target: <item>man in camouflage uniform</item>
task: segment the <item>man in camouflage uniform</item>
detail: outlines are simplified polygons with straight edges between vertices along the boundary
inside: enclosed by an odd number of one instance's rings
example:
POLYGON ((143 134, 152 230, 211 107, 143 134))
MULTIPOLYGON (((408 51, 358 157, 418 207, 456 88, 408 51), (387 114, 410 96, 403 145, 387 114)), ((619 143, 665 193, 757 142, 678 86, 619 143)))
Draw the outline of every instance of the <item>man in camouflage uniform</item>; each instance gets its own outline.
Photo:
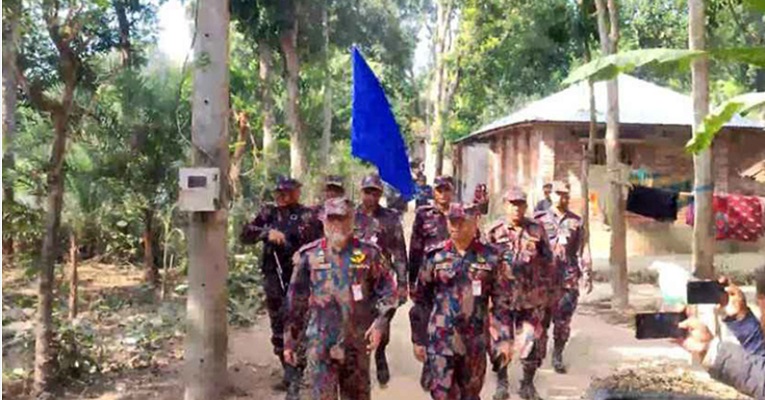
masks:
MULTIPOLYGON (((520 385, 519 396, 524 399, 539 399, 533 382, 535 374, 546 354, 546 334, 543 324, 549 304, 549 292, 552 287, 552 251, 544 228, 538 223, 526 217, 527 197, 521 188, 513 187, 506 192, 503 198, 507 217, 490 225, 487 235, 489 242, 503 250, 512 254, 513 258, 512 270, 516 281, 513 305, 513 317, 516 331, 525 333, 516 335, 516 344, 521 348, 519 356, 523 366, 523 378, 520 385)), ((509 399, 507 368, 498 371, 498 384, 494 399, 509 399)))
POLYGON ((369 370, 369 351, 374 351, 388 327, 390 317, 396 306, 396 284, 393 272, 387 265, 378 245, 360 240, 353 235, 354 217, 352 204, 346 198, 334 198, 325 203, 324 238, 305 245, 295 255, 295 270, 292 277, 287 302, 288 315, 285 333, 286 337, 284 360, 295 365, 297 349, 304 344, 309 362, 308 378, 311 389, 311 398, 317 400, 331 400, 339 398, 353 400, 369 400, 371 393, 369 370))
POLYGON ((410 312, 410 318, 415 357, 423 363, 422 387, 429 391, 433 399, 471 400, 480 398, 486 370, 486 354, 493 339, 497 342, 495 362, 504 368, 511 359, 513 333, 510 309, 514 288, 514 281, 508 260, 493 247, 485 245, 475 235, 478 211, 476 207, 466 208, 460 203, 451 204, 448 214, 449 239, 433 247, 428 253, 426 261, 419 273, 416 289, 412 294, 414 305, 410 312))
POLYGON ((322 216, 323 212, 324 202, 330 199, 337 198, 345 196, 345 188, 343 180, 341 176, 337 175, 327 175, 324 182, 323 197, 319 204, 314 207, 314 210, 318 216, 322 216))
POLYGON ((435 178, 434 183, 435 188, 433 204, 425 205, 417 208, 411 234, 408 266, 410 291, 413 291, 419 271, 425 260, 425 256, 429 249, 445 240, 449 237, 446 214, 452 201, 454 185, 451 176, 440 176, 435 178))
MULTIPOLYGON (((557 373, 566 373, 566 369, 563 363, 562 354, 570 335, 570 326, 572 318, 578 303, 580 278, 584 278, 584 286, 587 293, 592 292, 591 263, 589 249, 586 245, 583 222, 579 216, 569 210, 570 188, 565 182, 557 181, 553 183, 553 191, 552 195, 553 205, 549 210, 535 214, 535 219, 543 225, 547 233, 553 251, 555 269, 557 273, 561 290, 555 302, 551 306, 551 312, 548 317, 554 325, 553 334, 554 339, 553 366, 557 373)), ((545 321, 547 329, 549 321, 545 321)))
MULTIPOLYGON (((379 202, 383 192, 383 183, 379 175, 374 174, 364 177, 361 184, 362 196, 362 203, 357 207, 355 217, 355 234, 359 239, 376 244, 380 247, 387 264, 392 267, 397 279, 399 306, 407 301, 407 272, 406 247, 399 212, 380 206, 379 202)), ((383 386, 388 383, 390 376, 385 350, 388 343, 390 331, 386 331, 379 346, 376 351, 375 358, 378 382, 383 386)))
POLYGON ((299 388, 300 372, 284 362, 282 357, 284 346, 283 334, 285 298, 293 268, 292 256, 296 250, 320 237, 322 233, 322 225, 313 210, 300 204, 300 183, 292 178, 279 177, 274 192, 276 204, 269 203, 264 206, 254 220, 244 226, 241 235, 241 243, 246 244, 255 244, 262 241, 264 245, 261 260, 261 268, 264 278, 264 289, 266 296, 266 305, 272 332, 271 340, 274 352, 281 359, 284 369, 284 378, 275 388, 279 390, 288 389, 295 393, 299 388))

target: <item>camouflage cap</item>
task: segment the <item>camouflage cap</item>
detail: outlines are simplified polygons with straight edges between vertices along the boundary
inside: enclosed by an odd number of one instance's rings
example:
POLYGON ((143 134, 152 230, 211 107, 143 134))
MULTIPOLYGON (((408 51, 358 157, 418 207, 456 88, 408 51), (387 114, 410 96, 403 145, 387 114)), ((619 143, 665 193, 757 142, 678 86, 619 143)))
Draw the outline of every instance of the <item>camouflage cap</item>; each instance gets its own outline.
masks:
POLYGON ((511 202, 527 202, 527 195, 520 187, 514 186, 508 189, 505 193, 503 197, 504 201, 511 202))
POLYGON ((560 193, 570 193, 570 186, 567 182, 561 181, 554 181, 552 185, 553 192, 560 193))
POLYGON ((351 202, 347 198, 343 197, 328 199, 324 204, 324 216, 348 216, 353 212, 353 208, 351 202))
POLYGON ((344 185, 342 177, 338 175, 328 175, 325 179, 325 187, 333 186, 342 189, 344 189, 344 185))
POLYGON ((547 182, 543 184, 543 188, 549 188, 547 187, 551 188, 553 187, 553 183, 551 182, 547 182))
POLYGON ((276 185, 274 190, 279 191, 290 191, 298 188, 302 186, 298 180, 284 176, 279 176, 277 179, 276 185))
POLYGON ((471 204, 468 205, 460 203, 451 203, 447 215, 447 219, 463 219, 470 216, 474 216, 478 214, 478 208, 471 204))
POLYGON ((371 188, 383 191, 384 186, 382 180, 378 174, 371 174, 364 177, 361 184, 361 189, 369 189, 371 188))
POLYGON ((454 188, 454 184, 453 179, 451 176, 439 176, 434 179, 434 187, 436 188, 448 186, 452 189, 454 188))

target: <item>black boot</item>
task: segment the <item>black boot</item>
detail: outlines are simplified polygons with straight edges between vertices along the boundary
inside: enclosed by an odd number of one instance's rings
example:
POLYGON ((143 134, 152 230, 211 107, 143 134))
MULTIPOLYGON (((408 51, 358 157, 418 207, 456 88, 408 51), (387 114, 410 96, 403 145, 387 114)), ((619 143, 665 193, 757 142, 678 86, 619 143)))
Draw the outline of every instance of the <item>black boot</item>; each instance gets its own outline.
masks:
POLYGON ((302 382, 302 376, 301 371, 297 368, 293 366, 287 366, 285 369, 285 377, 288 383, 287 392, 285 400, 300 400, 300 390, 302 382))
POLYGON ((376 368, 377 379, 381 387, 385 387, 390 380, 390 374, 387 360, 384 347, 378 347, 375 354, 376 368))
POLYGON ((272 385, 271 389, 275 391, 284 392, 288 390, 289 384, 289 378, 287 370, 288 365, 284 361, 283 357, 281 356, 279 357, 282 367, 282 379, 272 385))
POLYGON ((497 371, 497 385, 496 390, 492 398, 494 400, 506 400, 510 398, 509 390, 509 386, 508 375, 507 367, 503 367, 497 371))
POLYGON ((542 400, 535 388, 534 383, 534 377, 536 372, 536 368, 524 367, 524 374, 523 378, 520 383, 520 388, 518 393, 521 398, 525 400, 542 400))
POLYGON ((556 341, 554 345, 554 349, 553 353, 552 362, 553 367, 556 373, 561 374, 566 374, 567 370, 563 362, 563 358, 562 354, 565 347, 565 342, 560 342, 556 341))

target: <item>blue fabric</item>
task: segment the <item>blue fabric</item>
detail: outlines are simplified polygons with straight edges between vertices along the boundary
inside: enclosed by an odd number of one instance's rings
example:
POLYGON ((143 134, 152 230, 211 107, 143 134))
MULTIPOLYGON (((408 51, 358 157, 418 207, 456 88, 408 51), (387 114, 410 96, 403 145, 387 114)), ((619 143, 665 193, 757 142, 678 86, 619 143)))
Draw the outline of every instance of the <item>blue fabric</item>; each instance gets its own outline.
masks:
POLYGON ((351 146, 352 155, 377 166, 381 179, 397 189, 404 199, 411 200, 414 194, 414 186, 405 144, 383 89, 378 80, 358 50, 354 47, 352 51, 353 77, 352 103, 351 146))
POLYGON ((725 320, 726 325, 738 340, 742 346, 748 353, 761 356, 765 356, 765 341, 760 323, 750 310, 746 317, 740 321, 735 320, 725 320))

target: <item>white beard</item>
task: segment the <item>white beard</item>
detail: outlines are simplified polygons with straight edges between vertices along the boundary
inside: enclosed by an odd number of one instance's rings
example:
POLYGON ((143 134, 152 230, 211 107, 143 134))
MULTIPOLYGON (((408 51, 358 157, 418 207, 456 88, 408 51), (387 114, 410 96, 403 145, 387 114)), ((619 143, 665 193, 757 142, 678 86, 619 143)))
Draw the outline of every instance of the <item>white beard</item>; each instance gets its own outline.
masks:
POLYGON ((331 231, 325 230, 325 236, 330 247, 337 249, 343 246, 350 238, 352 234, 347 234, 335 231, 331 231))

